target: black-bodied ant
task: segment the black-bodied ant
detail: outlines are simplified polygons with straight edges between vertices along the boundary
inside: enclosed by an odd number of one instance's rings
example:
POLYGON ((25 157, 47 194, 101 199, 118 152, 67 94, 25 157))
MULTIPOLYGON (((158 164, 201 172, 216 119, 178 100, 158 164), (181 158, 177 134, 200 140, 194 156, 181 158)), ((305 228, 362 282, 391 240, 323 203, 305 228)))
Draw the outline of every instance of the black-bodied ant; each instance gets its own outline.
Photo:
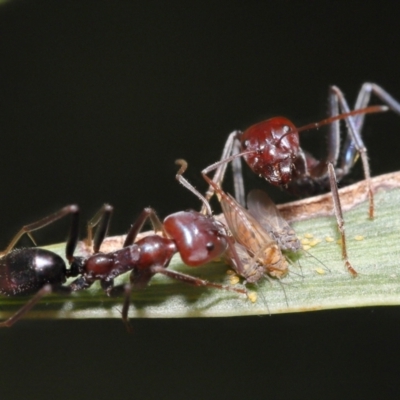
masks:
POLYGON ((112 207, 105 205, 88 225, 89 237, 93 226, 99 224, 94 240, 93 247, 94 254, 86 257, 73 256, 78 240, 78 224, 79 210, 77 206, 71 204, 54 214, 32 224, 23 227, 3 253, 0 263, 0 293, 7 296, 22 295, 36 293, 24 306, 8 319, 0 323, 0 327, 10 327, 32 308, 44 295, 53 292, 67 293, 87 289, 96 281, 100 281, 101 286, 109 296, 125 293, 125 297, 122 315, 124 323, 129 327, 128 318, 131 290, 144 288, 155 274, 162 274, 174 279, 197 286, 209 287, 226 290, 247 295, 247 290, 205 280, 167 269, 174 254, 179 253, 184 263, 190 266, 198 266, 209 262, 225 253, 231 244, 223 225, 210 216, 193 211, 179 212, 169 215, 162 224, 151 207, 144 209, 127 234, 122 249, 107 253, 101 253, 100 248, 109 227, 112 207), (20 237, 54 222, 68 214, 72 214, 71 228, 66 245, 66 257, 70 265, 68 269, 62 258, 50 251, 36 248, 13 249, 20 237), (156 231, 161 231, 163 236, 155 234, 147 236, 134 243, 135 239, 149 217, 156 231), (130 283, 114 286, 114 279, 130 270, 130 283), (71 283, 64 285, 68 277, 78 277, 71 283))
MULTIPOLYGON (((272 184, 286 189, 299 196, 309 196, 329 189, 330 179, 328 168, 328 164, 332 164, 338 180, 342 179, 350 170, 360 155, 369 195, 369 216, 372 220, 374 213, 374 206, 373 193, 370 180, 370 170, 368 161, 367 150, 362 140, 361 131, 364 122, 365 114, 388 110, 385 106, 378 106, 366 107, 373 92, 381 100, 391 109, 400 115, 400 104, 383 89, 378 85, 371 83, 364 83, 358 95, 354 111, 351 111, 343 94, 337 86, 331 86, 329 94, 329 113, 330 117, 318 123, 311 124, 298 128, 289 120, 283 117, 276 117, 256 124, 243 131, 234 131, 229 135, 223 151, 220 163, 221 167, 216 172, 213 181, 218 183, 222 181, 226 166, 225 162, 231 159, 234 175, 235 197, 240 204, 244 204, 244 189, 240 159, 242 156, 252 170, 272 184), (328 154, 324 159, 318 160, 302 149, 299 142, 299 132, 322 126, 330 123, 330 130, 328 136, 328 154), (345 119, 347 127, 347 135, 340 152, 340 128, 339 123, 340 119, 345 119), (339 110, 343 113, 338 116, 339 110)), ((214 191, 211 186, 205 198, 210 199, 214 191)))

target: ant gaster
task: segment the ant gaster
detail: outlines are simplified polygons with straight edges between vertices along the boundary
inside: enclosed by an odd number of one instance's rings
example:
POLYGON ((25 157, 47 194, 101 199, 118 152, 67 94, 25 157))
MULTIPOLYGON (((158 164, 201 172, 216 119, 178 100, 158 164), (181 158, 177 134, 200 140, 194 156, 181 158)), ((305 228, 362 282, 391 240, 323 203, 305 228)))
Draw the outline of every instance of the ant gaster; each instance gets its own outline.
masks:
MULTIPOLYGON (((276 117, 256 124, 243 131, 234 131, 229 135, 223 151, 220 163, 233 160, 235 195, 240 204, 244 204, 244 188, 240 161, 238 157, 242 156, 253 171, 275 186, 280 186, 297 195, 306 196, 318 193, 329 188, 330 180, 328 168, 328 164, 333 164, 338 181, 342 179, 350 170, 360 154, 368 189, 369 203, 369 216, 372 220, 374 213, 373 193, 370 180, 370 170, 368 161, 367 150, 362 140, 361 131, 366 113, 386 111, 388 107, 382 106, 375 106, 364 108, 368 105, 372 92, 391 109, 400 115, 400 104, 383 89, 378 85, 371 83, 365 83, 362 87, 357 98, 354 111, 351 111, 343 94, 337 86, 331 86, 329 94, 329 113, 330 117, 318 123, 311 124, 297 129, 291 121, 283 117, 276 117), (302 131, 322 126, 330 123, 330 130, 328 136, 328 153, 325 159, 317 160, 301 148, 298 133, 302 131), (347 127, 347 132, 342 151, 340 151, 340 119, 345 119, 347 127), (339 109, 343 113, 339 116, 339 109)), ((226 164, 217 171, 213 181, 220 183, 225 172, 226 164)), ((211 186, 205 198, 210 199, 214 191, 211 186)))
POLYGON ((197 286, 210 287, 227 290, 242 294, 247 294, 246 290, 205 280, 167 269, 174 254, 179 253, 183 261, 190 266, 199 266, 221 256, 229 248, 229 241, 223 226, 213 218, 194 211, 179 212, 169 215, 162 224, 152 208, 145 208, 128 232, 122 249, 108 253, 101 253, 100 248, 108 229, 113 208, 106 204, 88 225, 88 237, 91 238, 91 228, 99 223, 93 242, 93 255, 82 257, 73 255, 78 239, 78 222, 79 210, 77 206, 71 204, 54 214, 32 224, 23 227, 3 253, 5 255, 0 260, 0 293, 9 296, 36 293, 25 305, 7 320, 0 323, 0 327, 10 327, 26 313, 45 295, 52 292, 61 292, 68 293, 88 288, 96 281, 100 281, 102 287, 108 295, 125 294, 122 316, 124 322, 129 329, 128 318, 131 290, 144 288, 155 274, 159 273, 174 279, 197 286), (67 215, 72 214, 71 230, 66 245, 66 257, 70 265, 69 269, 59 256, 47 250, 30 248, 12 250, 21 236, 41 228, 67 215), (163 237, 156 234, 147 236, 134 243, 137 235, 148 218, 152 221, 156 231, 162 231, 163 237), (114 286, 114 278, 130 270, 130 284, 114 286), (71 284, 63 285, 68 277, 77 277, 71 284))

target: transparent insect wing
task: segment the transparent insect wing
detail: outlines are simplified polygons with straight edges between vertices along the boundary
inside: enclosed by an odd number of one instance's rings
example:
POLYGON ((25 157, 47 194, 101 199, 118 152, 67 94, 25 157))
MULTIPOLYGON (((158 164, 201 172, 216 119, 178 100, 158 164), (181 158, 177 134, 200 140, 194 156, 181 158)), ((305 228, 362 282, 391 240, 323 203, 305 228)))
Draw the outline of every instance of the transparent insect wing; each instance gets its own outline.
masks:
POLYGON ((267 230, 276 241, 281 249, 295 252, 301 249, 301 244, 294 231, 282 216, 274 203, 268 195, 263 190, 252 190, 248 195, 247 200, 247 204, 249 212, 265 230, 267 230))
POLYGON ((270 236, 268 232, 263 229, 247 210, 240 206, 228 193, 229 201, 223 197, 221 199, 221 204, 226 220, 228 226, 236 241, 241 244, 254 255, 255 254, 259 253, 261 247, 266 248, 275 245, 274 239, 270 236))

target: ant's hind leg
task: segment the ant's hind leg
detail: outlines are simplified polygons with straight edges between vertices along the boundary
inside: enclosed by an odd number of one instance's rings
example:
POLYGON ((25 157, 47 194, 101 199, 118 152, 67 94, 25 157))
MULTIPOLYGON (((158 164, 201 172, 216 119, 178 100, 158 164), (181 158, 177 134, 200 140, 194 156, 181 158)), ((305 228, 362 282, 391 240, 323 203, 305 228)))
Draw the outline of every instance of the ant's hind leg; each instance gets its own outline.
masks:
POLYGON ((53 292, 70 293, 70 288, 61 286, 59 287, 53 287, 49 283, 40 289, 31 299, 16 312, 10 317, 6 320, 0 323, 0 328, 7 327, 11 327, 36 305, 44 296, 53 292))
MULTIPOLYGON (((374 83, 369 83, 367 82, 362 85, 355 104, 355 109, 359 109, 364 108, 368 105, 370 100, 371 94, 373 94, 377 97, 393 111, 400 115, 400 103, 394 99, 391 95, 378 85, 374 83)), ((359 114, 361 115, 354 116, 353 119, 358 130, 361 131, 363 124, 365 116, 364 114, 359 114)))
MULTIPOLYGON (((347 174, 354 164, 359 154, 363 165, 365 179, 368 186, 368 195, 370 204, 369 209, 369 216, 372 220, 374 216, 374 198, 370 178, 370 170, 366 146, 364 144, 361 133, 366 113, 362 113, 346 118, 347 129, 347 133, 338 164, 340 140, 339 123, 333 123, 328 138, 328 154, 327 161, 332 163, 336 166, 336 170, 339 174, 339 179, 343 176, 347 174)), ((361 109, 367 107, 372 93, 376 95, 387 106, 396 113, 400 114, 400 103, 398 102, 381 87, 372 83, 364 83, 358 95, 355 105, 355 110, 361 109)), ((338 87, 332 86, 330 89, 330 111, 331 115, 337 115, 339 107, 346 114, 350 109, 344 95, 338 87)))
POLYGON ((7 255, 12 250, 23 235, 27 234, 36 246, 36 244, 31 234, 32 232, 42 228, 64 217, 69 214, 72 214, 72 218, 71 227, 67 243, 66 250, 67 259, 71 262, 72 257, 78 238, 78 233, 79 211, 79 207, 76 205, 70 205, 61 209, 55 213, 39 220, 33 223, 23 226, 17 234, 13 238, 9 244, 6 249, 0 252, 0 256, 7 255))
MULTIPOLYGON (((347 136, 345 140, 339 165, 336 165, 336 169, 340 174, 339 179, 348 173, 355 162, 359 153, 363 165, 364 175, 368 189, 369 207, 369 218, 373 220, 374 214, 374 197, 371 182, 370 168, 368 158, 367 150, 362 139, 361 132, 356 126, 354 116, 345 118, 347 129, 347 136)), ((343 113, 349 113, 350 109, 346 100, 343 94, 339 88, 335 86, 331 86, 331 96, 336 98, 336 101, 343 113)), ((332 130, 331 131, 331 139, 329 140, 330 146, 334 140, 332 130)), ((332 160, 328 160, 328 162, 333 162, 332 160)), ((339 142, 337 142, 337 146, 339 146, 339 142)), ((336 126, 339 130, 339 125, 336 126)), ((337 159, 335 161, 336 164, 337 159)))

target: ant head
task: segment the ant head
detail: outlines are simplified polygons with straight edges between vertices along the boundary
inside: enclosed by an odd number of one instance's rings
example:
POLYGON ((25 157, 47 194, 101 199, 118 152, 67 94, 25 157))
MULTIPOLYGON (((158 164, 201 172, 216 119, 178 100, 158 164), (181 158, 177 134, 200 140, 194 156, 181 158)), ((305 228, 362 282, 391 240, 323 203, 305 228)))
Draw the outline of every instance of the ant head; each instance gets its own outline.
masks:
POLYGON ((272 184, 277 185, 284 185, 290 182, 292 177, 293 163, 297 156, 299 151, 299 136, 295 126, 291 121, 283 117, 276 117, 261 122, 250 127, 241 135, 240 139, 243 151, 250 151, 251 152, 243 156, 252 170, 257 174, 263 177, 272 184))
POLYGON ((225 233, 220 224, 210 216, 206 216, 195 211, 186 211, 184 212, 178 212, 168 216, 164 221, 164 227, 167 233, 175 242, 178 250, 184 263, 190 266, 196 266, 204 264, 213 260, 221 256, 226 250, 228 245, 225 233))

